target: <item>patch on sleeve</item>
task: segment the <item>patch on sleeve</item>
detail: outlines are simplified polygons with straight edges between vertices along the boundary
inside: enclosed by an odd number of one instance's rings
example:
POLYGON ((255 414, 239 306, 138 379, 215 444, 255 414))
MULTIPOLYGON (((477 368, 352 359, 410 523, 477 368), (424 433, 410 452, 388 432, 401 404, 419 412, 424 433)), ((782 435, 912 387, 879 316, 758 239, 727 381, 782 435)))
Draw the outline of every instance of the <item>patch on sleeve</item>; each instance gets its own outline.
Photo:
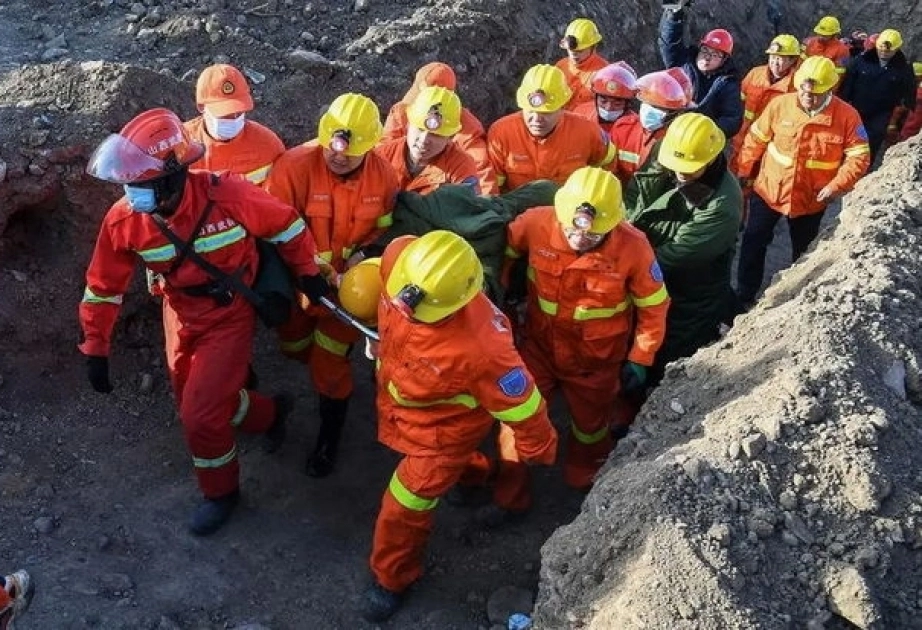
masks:
POLYGON ((861 140, 868 141, 869 137, 865 127, 863 124, 858 126, 856 130, 856 134, 861 140))
POLYGON ((650 268, 650 274, 653 280, 658 283, 663 283, 663 274, 661 269, 658 263, 658 261, 654 260, 650 268))
POLYGON ((525 393, 528 383, 528 379, 524 369, 521 367, 515 367, 498 380, 498 384, 503 393, 507 396, 512 397, 520 397, 525 393))

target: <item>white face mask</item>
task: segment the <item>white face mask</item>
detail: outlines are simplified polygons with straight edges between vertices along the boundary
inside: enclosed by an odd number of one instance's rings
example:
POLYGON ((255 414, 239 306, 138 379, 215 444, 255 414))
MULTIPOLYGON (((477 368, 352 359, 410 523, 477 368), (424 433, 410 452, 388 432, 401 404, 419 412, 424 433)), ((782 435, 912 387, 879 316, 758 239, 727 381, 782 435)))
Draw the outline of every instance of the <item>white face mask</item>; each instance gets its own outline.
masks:
POLYGON ((240 113, 237 117, 230 119, 218 118, 212 115, 206 110, 203 114, 206 129, 209 135, 218 140, 223 141, 227 141, 236 137, 243 129, 245 122, 245 113, 240 113))
POLYGON ((620 118, 624 112, 624 109, 614 110, 606 110, 600 107, 597 107, 597 112, 600 119, 606 122, 613 122, 620 118))

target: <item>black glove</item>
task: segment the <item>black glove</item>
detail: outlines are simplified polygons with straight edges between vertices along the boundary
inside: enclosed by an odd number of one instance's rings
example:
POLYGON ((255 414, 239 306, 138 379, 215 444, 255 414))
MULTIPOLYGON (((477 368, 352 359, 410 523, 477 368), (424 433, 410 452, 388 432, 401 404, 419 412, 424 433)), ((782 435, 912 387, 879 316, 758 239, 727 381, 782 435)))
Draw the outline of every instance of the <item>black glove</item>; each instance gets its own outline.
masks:
POLYGON ((299 278, 299 288, 309 299, 312 304, 319 305, 321 297, 329 297, 332 292, 331 288, 326 278, 320 273, 315 275, 304 275, 299 278))
POLYGON ((87 356, 87 362, 88 378, 92 387, 96 392, 108 394, 114 390, 110 382, 109 375, 109 371, 108 358, 104 356, 87 356))
POLYGON ((641 392, 645 386, 647 375, 647 368, 639 364, 630 361, 626 361, 622 367, 620 376, 621 386, 621 393, 628 395, 641 392))

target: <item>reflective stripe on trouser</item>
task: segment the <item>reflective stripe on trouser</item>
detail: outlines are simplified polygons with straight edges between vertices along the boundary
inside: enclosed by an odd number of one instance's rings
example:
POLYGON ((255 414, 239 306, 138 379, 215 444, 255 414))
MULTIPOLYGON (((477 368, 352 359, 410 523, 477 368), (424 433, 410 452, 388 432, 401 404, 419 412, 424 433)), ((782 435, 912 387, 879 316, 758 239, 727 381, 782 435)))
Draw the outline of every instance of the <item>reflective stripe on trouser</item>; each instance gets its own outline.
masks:
POLYGON ((174 311, 164 304, 164 322, 168 369, 177 400, 187 446, 191 453, 199 485, 205 497, 216 497, 230 493, 238 487, 239 463, 236 456, 235 429, 256 433, 264 432, 274 420, 274 401, 256 392, 243 390, 252 353, 252 340, 255 329, 255 316, 251 307, 243 303, 230 306, 219 320, 198 326, 188 324, 180 325, 174 311))
POLYGON ((459 480, 467 462, 467 456, 456 458, 420 457, 406 456, 398 465, 383 496, 381 508, 376 521, 370 563, 371 570, 380 586, 395 592, 402 592, 420 577, 423 571, 425 550, 432 527, 434 511, 440 497, 459 480))
POLYGON ((278 328, 279 340, 284 354, 308 364, 308 370, 315 390, 318 394, 336 399, 347 399, 353 391, 352 371, 348 355, 352 345, 358 340, 359 334, 354 328, 338 320, 332 314, 322 310, 313 308, 308 312, 299 308, 294 310, 290 319, 278 328))

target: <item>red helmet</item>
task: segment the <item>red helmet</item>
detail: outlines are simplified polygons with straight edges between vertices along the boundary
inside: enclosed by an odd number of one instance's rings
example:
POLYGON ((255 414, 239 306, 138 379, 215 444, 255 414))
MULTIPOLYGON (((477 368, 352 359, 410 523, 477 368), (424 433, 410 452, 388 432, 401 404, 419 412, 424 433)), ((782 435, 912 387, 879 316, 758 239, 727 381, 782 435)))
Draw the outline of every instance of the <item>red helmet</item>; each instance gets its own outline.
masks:
POLYGON ((721 52, 729 56, 732 54, 733 46, 733 39, 730 33, 724 29, 714 29, 705 34, 698 45, 705 45, 713 49, 721 52))
POLYGON ((879 37, 880 33, 873 33, 867 37, 864 41, 864 47, 863 45, 865 51, 872 50, 876 49, 876 43, 879 37))
POLYGON ((680 83, 667 71, 656 71, 640 77, 636 82, 637 98, 641 101, 655 107, 667 110, 682 110, 689 106, 691 101, 680 83))
POLYGON ((629 70, 627 65, 619 62, 605 66, 593 74, 591 84, 591 91, 598 95, 616 98, 633 99, 636 93, 636 76, 629 70))
POLYGON ((171 174, 200 159, 206 150, 202 144, 193 140, 176 114, 164 108, 156 108, 141 113, 126 124, 119 133, 111 135, 99 145, 90 158, 87 168, 88 174, 103 180, 120 184, 129 184, 153 180, 171 174))

